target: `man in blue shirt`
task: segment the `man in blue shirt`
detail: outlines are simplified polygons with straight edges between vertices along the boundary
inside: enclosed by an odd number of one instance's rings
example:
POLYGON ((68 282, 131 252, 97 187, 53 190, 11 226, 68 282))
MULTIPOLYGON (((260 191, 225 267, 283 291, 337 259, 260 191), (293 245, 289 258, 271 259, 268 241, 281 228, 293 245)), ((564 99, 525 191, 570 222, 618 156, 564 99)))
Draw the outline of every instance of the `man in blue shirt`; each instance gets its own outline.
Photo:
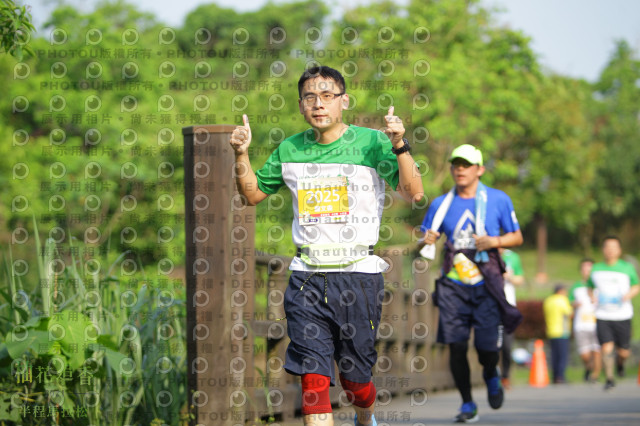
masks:
POLYGON ((435 199, 429 208, 421 227, 426 245, 433 245, 443 232, 447 237, 445 248, 442 276, 438 281, 434 300, 439 309, 438 342, 450 345, 450 366, 456 385, 464 402, 454 421, 461 423, 470 423, 478 420, 477 407, 471 396, 470 371, 467 356, 470 328, 474 327, 474 342, 483 371, 483 377, 487 385, 489 405, 496 410, 502 406, 504 395, 497 367, 503 332, 512 332, 523 319, 517 309, 507 302, 504 293, 503 275, 505 267, 497 249, 501 247, 513 247, 522 244, 523 239, 511 200, 504 192, 485 186, 479 179, 485 172, 481 151, 467 144, 456 147, 450 158, 451 166, 450 171, 456 185, 449 193, 435 199))

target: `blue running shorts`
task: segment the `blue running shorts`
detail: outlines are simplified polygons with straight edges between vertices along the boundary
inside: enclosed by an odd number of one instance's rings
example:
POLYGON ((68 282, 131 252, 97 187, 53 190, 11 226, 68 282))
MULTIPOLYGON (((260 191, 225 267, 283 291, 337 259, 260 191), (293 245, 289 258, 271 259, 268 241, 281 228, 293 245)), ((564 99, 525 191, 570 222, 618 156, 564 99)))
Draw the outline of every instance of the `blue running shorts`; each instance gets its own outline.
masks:
POLYGON ((292 271, 284 299, 288 335, 291 340, 286 352, 285 370, 291 374, 298 375, 313 373, 330 377, 331 384, 335 385, 334 359, 343 378, 358 383, 368 383, 371 379, 371 370, 377 360, 375 343, 378 326, 380 322, 382 302, 384 295, 384 277, 380 274, 328 272, 314 272, 292 271))
POLYGON ((439 309, 439 318, 437 342, 447 344, 468 340, 470 336, 470 329, 474 328, 474 344, 477 349, 488 351, 498 351, 502 344, 502 331, 499 305, 487 290, 485 284, 477 285, 471 285, 459 284, 445 277, 444 277, 437 280, 437 305, 439 309))

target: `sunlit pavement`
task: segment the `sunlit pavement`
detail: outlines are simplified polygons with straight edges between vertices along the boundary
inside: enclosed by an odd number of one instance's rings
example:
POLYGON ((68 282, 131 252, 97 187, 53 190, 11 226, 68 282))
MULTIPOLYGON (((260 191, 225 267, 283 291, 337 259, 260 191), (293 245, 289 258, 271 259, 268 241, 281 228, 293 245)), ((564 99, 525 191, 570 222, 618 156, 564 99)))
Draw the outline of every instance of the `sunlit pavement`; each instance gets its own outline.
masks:
MULTIPOLYGON (((574 383, 559 385, 550 385, 544 388, 535 388, 527 386, 516 386, 506 392, 505 403, 501 409, 493 410, 488 405, 485 388, 477 387, 473 389, 473 397, 478 405, 479 421, 480 425, 511 424, 525 425, 536 424, 584 425, 640 425, 640 386, 635 378, 629 378, 618 381, 614 389, 603 391, 603 383, 588 384, 584 383, 574 383)), ((458 393, 453 391, 439 392, 417 393, 413 395, 399 395, 382 402, 386 405, 378 405, 376 411, 378 426, 413 425, 450 425, 459 408, 461 401, 458 393)), ((334 409, 335 426, 353 426, 353 410, 349 407, 334 409)), ((302 425, 302 420, 279 422, 280 426, 302 425)))

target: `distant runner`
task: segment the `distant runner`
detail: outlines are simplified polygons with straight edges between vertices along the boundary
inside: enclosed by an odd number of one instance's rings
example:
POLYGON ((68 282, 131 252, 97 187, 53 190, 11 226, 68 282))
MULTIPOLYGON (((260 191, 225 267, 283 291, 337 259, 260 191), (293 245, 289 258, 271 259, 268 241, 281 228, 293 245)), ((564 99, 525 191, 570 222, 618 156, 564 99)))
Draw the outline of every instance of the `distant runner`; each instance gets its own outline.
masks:
POLYGON ((450 353, 450 366, 456 386, 463 398, 459 414, 453 419, 461 424, 478 421, 477 406, 471 395, 470 370, 467 355, 470 330, 474 328, 474 342, 487 387, 489 405, 496 410, 503 405, 504 393, 497 365, 504 332, 511 334, 522 320, 520 312, 505 299, 503 275, 506 270, 497 248, 522 245, 523 239, 511 200, 504 192, 486 186, 479 179, 485 172, 481 150, 467 144, 455 148, 450 157, 451 166, 450 171, 455 183, 450 192, 435 199, 430 206, 424 219, 421 229, 425 234, 424 240, 427 245, 421 252, 426 257, 434 256, 427 249, 433 245, 443 232, 447 236, 442 273, 442 278, 438 279, 434 300, 439 309, 439 320, 437 341, 449 345, 450 353))
POLYGON ((579 268, 581 276, 581 280, 574 283, 570 290, 569 299, 574 309, 574 333, 575 345, 579 355, 585 367, 584 381, 594 382, 598 380, 602 368, 601 347, 597 339, 596 326, 595 307, 592 301, 587 283, 594 261, 591 259, 586 258, 581 260, 579 268))
POLYGON ((637 295, 640 290, 638 276, 634 267, 629 263, 620 259, 622 252, 620 241, 616 236, 609 236, 604 239, 602 249, 605 261, 594 264, 591 273, 588 284, 593 290, 596 307, 595 314, 597 322, 597 331, 598 339, 602 349, 602 356, 606 378, 605 391, 615 386, 614 373, 614 363, 619 377, 624 377, 624 363, 630 354, 631 320, 633 316, 633 308, 630 300, 637 295), (617 361, 614 352, 614 348, 617 348, 617 361))

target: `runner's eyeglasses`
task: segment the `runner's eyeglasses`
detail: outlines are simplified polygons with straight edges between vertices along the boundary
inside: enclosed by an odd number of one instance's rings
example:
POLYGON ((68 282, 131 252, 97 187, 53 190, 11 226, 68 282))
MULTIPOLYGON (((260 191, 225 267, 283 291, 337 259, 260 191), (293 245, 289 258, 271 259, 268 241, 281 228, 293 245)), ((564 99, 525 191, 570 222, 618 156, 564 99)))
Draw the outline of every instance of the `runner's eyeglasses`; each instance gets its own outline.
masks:
POLYGON ((313 94, 309 94, 302 97, 302 101, 305 106, 310 107, 316 104, 318 98, 320 98, 322 104, 324 105, 332 103, 336 98, 345 94, 344 92, 336 94, 332 93, 324 93, 319 95, 313 94))

